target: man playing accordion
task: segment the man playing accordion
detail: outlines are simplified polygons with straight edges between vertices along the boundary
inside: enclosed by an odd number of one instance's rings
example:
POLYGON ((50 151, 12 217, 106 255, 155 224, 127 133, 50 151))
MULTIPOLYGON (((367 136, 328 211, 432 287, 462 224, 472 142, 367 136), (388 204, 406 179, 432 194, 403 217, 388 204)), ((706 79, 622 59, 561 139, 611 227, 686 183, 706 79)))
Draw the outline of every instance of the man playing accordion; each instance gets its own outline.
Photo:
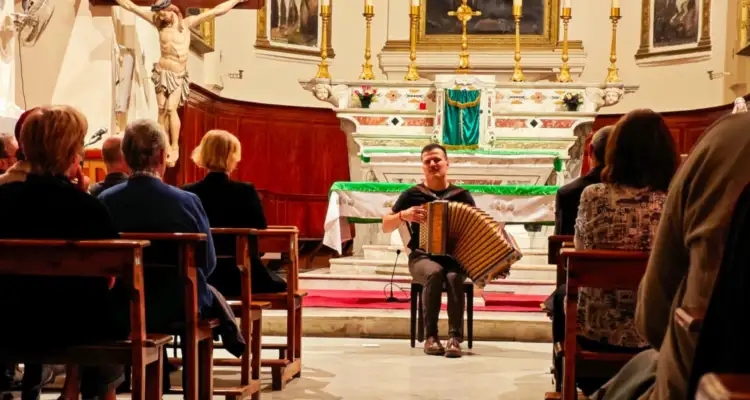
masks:
POLYGON ((410 251, 408 264, 410 272, 415 282, 423 285, 422 300, 426 339, 424 343, 424 352, 429 355, 442 355, 453 358, 461 357, 461 347, 465 302, 463 286, 466 277, 457 261, 448 256, 432 256, 419 249, 419 223, 426 221, 427 213, 424 204, 437 200, 445 200, 464 203, 475 207, 474 199, 468 191, 449 183, 447 174, 449 165, 446 149, 438 144, 429 144, 422 149, 421 154, 424 182, 408 189, 402 193, 392 208, 392 212, 383 218, 383 232, 388 233, 397 229, 405 222, 412 236, 407 246, 410 251), (441 303, 441 294, 444 283, 447 289, 449 337, 445 347, 441 343, 438 334, 438 319, 441 303))

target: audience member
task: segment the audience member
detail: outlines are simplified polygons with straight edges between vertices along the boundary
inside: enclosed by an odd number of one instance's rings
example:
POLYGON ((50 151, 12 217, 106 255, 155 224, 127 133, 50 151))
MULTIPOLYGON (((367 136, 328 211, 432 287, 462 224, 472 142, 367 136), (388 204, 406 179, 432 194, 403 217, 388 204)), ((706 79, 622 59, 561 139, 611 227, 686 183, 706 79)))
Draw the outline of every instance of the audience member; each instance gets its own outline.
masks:
MULTIPOLYGON (((33 110, 24 114, 19 122, 21 143, 28 168, 22 179, 0 186, 0 204, 9 211, 0 225, 0 238, 63 239, 109 239, 119 237, 106 208, 90 196, 73 186, 64 174, 72 165, 78 163, 88 122, 79 111, 67 106, 52 106, 33 110)), ((0 338, 5 344, 17 341, 43 343, 47 345, 65 345, 107 338, 127 337, 126 327, 117 324, 111 317, 115 298, 106 279, 65 277, 47 278, 18 276, 4 278, 0 283, 0 299, 4 319, 14 322, 14 329, 0 330, 0 338)), ((114 388, 122 381, 122 366, 82 367, 81 372, 81 392, 83 399, 114 399, 114 388)), ((27 363, 24 377, 22 399, 38 399, 41 382, 41 366, 27 363)))
MULTIPOLYGON (((231 310, 222 296, 206 282, 216 266, 214 246, 207 217, 199 199, 195 195, 164 183, 162 177, 166 169, 167 137, 159 125, 152 120, 136 120, 127 126, 122 141, 122 149, 125 160, 132 173, 126 182, 104 190, 98 197, 110 211, 119 232, 205 233, 209 239, 197 252, 199 304, 202 315, 218 318, 221 322, 219 330, 227 350, 239 357, 244 351, 244 343, 231 310)), ((146 301, 148 305, 147 329, 152 332, 172 333, 173 326, 184 321, 185 314, 183 298, 184 286, 177 269, 156 268, 146 272, 146 301)), ((177 250, 165 244, 152 244, 145 256, 146 262, 177 263, 177 250)))
MULTIPOLYGON (((577 250, 598 249, 650 251, 662 213, 668 187, 679 165, 679 157, 674 140, 661 116, 650 110, 635 110, 624 116, 614 127, 607 142, 601 183, 590 185, 582 191, 575 229, 575 245, 577 250)), ((594 351, 637 353, 648 347, 648 343, 636 332, 633 316, 635 309, 634 293, 630 291, 620 291, 610 292, 595 288, 579 288, 577 342, 582 349, 594 351)), ((564 325, 563 296, 559 294, 554 304, 553 331, 556 342, 564 339, 564 325)), ((578 380, 579 387, 587 394, 600 387, 603 381, 578 380)))
POLYGON ((11 182, 21 181, 25 180, 30 168, 29 163, 25 161, 25 156, 23 151, 22 140, 20 138, 23 124, 30 116, 39 112, 41 108, 37 107, 28 110, 22 113, 15 125, 14 136, 19 146, 16 152, 16 163, 9 168, 0 176, 0 185, 11 182))
POLYGON ((103 191, 113 186, 127 181, 130 171, 125 161, 122 151, 122 138, 119 136, 111 136, 102 143, 102 157, 106 168, 107 174, 103 180, 92 185, 89 189, 89 193, 96 197, 103 191))
POLYGON ((17 140, 13 134, 6 132, 0 132, 0 174, 5 173, 8 167, 14 163, 18 146, 17 140))
POLYGON ((635 317, 636 327, 653 349, 637 355, 598 395, 606 399, 630 399, 640 397, 657 400, 688 399, 687 386, 695 352, 696 336, 676 327, 673 317, 676 307, 707 307, 724 250, 735 202, 750 179, 750 169, 745 167, 750 154, 750 137, 747 133, 747 127, 750 123, 750 113, 740 113, 725 117, 709 128, 692 150, 689 156, 677 173, 668 195, 647 270, 639 288, 635 317))
MULTIPOLYGON (((200 144, 193 152, 193 162, 209 172, 203 180, 183 186, 184 190, 194 193, 199 197, 212 227, 229 227, 265 229, 267 225, 260 199, 257 192, 252 184, 231 180, 229 176, 236 167, 241 158, 241 146, 239 140, 231 133, 221 130, 211 130, 205 134, 200 144)), ((209 278, 209 283, 226 296, 235 297, 240 296, 240 274, 233 259, 220 258, 214 272, 209 278)), ((282 278, 265 267, 259 257, 255 256, 251 261, 252 293, 270 293, 286 291, 286 284, 282 278)), ((231 237, 220 237, 215 239, 217 254, 235 254, 235 240, 231 237)))
POLYGON ((587 186, 601 182, 601 172, 604 164, 605 150, 609 136, 612 130, 613 126, 605 126, 592 135, 588 153, 589 161, 591 168, 586 174, 559 188, 556 195, 555 208, 555 235, 574 235, 575 222, 578 211, 581 194, 587 186))

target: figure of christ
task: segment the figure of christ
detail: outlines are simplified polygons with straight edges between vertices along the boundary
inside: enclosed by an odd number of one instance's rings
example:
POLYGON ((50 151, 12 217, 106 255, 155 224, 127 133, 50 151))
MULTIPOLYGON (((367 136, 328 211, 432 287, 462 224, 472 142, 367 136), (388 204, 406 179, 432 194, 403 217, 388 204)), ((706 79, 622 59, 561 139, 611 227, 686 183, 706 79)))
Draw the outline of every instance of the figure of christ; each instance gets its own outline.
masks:
POLYGON ((115 0, 120 6, 147 21, 155 27, 159 33, 160 47, 160 58, 153 66, 151 79, 154 84, 157 98, 157 104, 159 109, 158 122, 168 135, 170 143, 167 158, 168 167, 174 166, 179 156, 179 138, 181 123, 178 114, 178 110, 185 102, 189 94, 189 78, 187 67, 191 35, 190 29, 197 26, 213 17, 224 15, 238 4, 247 0, 227 0, 213 8, 196 15, 184 17, 179 8, 168 0, 156 0, 149 10, 136 5, 130 0, 115 0))

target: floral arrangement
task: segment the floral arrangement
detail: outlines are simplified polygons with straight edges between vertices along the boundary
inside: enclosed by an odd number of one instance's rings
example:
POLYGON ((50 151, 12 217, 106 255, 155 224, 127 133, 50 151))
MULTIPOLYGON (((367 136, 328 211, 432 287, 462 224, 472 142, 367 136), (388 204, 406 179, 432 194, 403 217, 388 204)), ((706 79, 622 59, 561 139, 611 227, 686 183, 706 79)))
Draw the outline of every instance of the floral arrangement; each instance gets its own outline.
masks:
POLYGON ((565 105, 569 111, 577 111, 579 106, 583 104, 583 96, 578 93, 572 93, 568 92, 563 96, 562 101, 565 105))
POLYGON ((377 90, 368 85, 364 85, 361 90, 355 90, 355 93, 358 97, 363 108, 369 108, 370 103, 372 102, 377 93, 377 90))

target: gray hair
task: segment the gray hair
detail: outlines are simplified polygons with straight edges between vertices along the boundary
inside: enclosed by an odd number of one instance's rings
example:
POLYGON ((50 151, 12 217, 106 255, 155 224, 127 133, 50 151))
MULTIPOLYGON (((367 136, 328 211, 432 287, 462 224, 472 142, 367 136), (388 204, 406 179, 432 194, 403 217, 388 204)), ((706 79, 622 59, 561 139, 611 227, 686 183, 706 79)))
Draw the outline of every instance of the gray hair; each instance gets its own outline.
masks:
POLYGON ((145 171, 149 171, 159 166, 162 161, 159 155, 160 152, 166 151, 167 145, 167 137, 161 126, 155 121, 148 119, 138 119, 128 124, 124 132, 122 143, 122 149, 125 161, 130 169, 134 172, 145 171))

